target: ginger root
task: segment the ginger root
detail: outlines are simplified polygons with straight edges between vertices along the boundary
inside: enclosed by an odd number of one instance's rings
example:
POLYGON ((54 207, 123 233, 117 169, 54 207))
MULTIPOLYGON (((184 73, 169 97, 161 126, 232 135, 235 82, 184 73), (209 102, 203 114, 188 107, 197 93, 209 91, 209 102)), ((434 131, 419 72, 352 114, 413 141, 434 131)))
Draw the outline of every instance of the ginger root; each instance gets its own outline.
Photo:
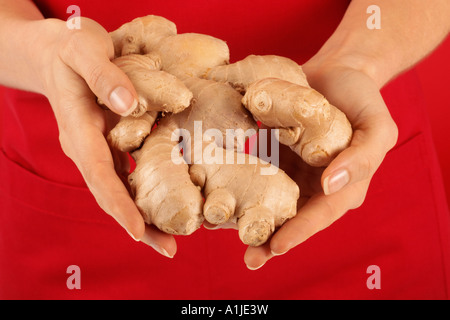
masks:
POLYGON ((263 244, 282 223, 295 215, 297 199, 299 198, 299 188, 281 169, 273 168, 271 175, 263 175, 261 171, 272 165, 247 154, 240 154, 243 158, 242 162, 237 161, 239 155, 236 149, 238 145, 227 139, 226 131, 231 128, 238 128, 245 132, 257 130, 257 124, 241 104, 242 95, 227 84, 194 78, 190 78, 185 81, 187 87, 194 93, 194 103, 182 113, 170 115, 170 119, 175 119, 179 127, 189 131, 191 138, 195 133, 195 122, 202 122, 203 140, 195 146, 196 142, 191 140, 189 145, 184 144, 190 152, 185 153, 185 158, 190 164, 190 179, 203 190, 203 194, 206 200, 203 206, 203 215, 208 222, 215 224, 225 223, 230 220, 237 221, 239 236, 245 244, 256 246, 263 244), (208 137, 207 130, 213 128, 221 134, 214 135, 214 139, 208 137))
POLYGON ((247 133, 247 137, 258 130, 257 121, 280 130, 279 141, 287 145, 308 163, 315 166, 325 166, 341 151, 348 146, 353 131, 344 114, 334 107, 319 93, 309 86, 301 67, 290 59, 274 55, 262 56, 251 55, 241 61, 229 65, 229 49, 224 41, 210 36, 193 33, 177 34, 175 24, 161 17, 149 16, 133 20, 111 33, 117 57, 114 61, 128 76, 139 94, 139 107, 130 115, 122 118, 107 137, 111 146, 132 155, 136 162, 136 169, 128 176, 133 197, 146 223, 153 224, 165 232, 180 235, 190 234, 200 227, 204 219, 213 224, 220 224, 231 221, 236 222, 242 242, 252 246, 258 246, 266 242, 277 228, 296 214, 300 191, 296 183, 282 170, 252 155, 243 153, 241 135, 229 137, 228 131, 247 133))
POLYGON ((110 33, 114 45, 116 58, 117 57, 130 54, 145 54, 154 50, 156 44, 163 38, 177 34, 177 29, 174 23, 160 16, 149 15, 143 17, 137 18, 130 22, 123 25, 118 29, 110 33))
POLYGON ((155 225, 161 230, 171 234, 184 235, 190 234, 200 227, 204 219, 202 213, 203 200, 201 192, 193 183, 190 178, 188 165, 183 161, 174 164, 172 153, 178 142, 171 139, 172 134, 177 127, 170 119, 163 119, 164 123, 157 126, 152 132, 151 137, 147 139, 140 149, 131 154, 136 162, 136 167, 129 177, 129 182, 135 198, 135 202, 143 216, 146 223, 155 225))
POLYGON ((297 85, 287 81, 274 78, 266 78, 250 85, 243 99, 243 103, 256 119, 268 126, 280 128, 280 142, 288 146, 294 151, 307 163, 316 167, 328 165, 335 156, 349 144, 352 134, 351 126, 346 117, 341 111, 329 103, 320 93, 311 88, 297 85))
POLYGON ((258 80, 269 78, 279 78, 303 86, 309 87, 306 77, 299 65, 292 60, 284 57, 273 55, 258 56, 256 55, 250 55, 245 58, 232 64, 218 66, 210 69, 205 76, 205 78, 228 83, 241 93, 246 91, 249 85, 258 80))
POLYGON ((208 71, 206 78, 229 83, 238 90, 245 93, 243 104, 257 120, 270 127, 279 129, 279 141, 288 146, 294 151, 308 164, 318 167, 328 165, 335 156, 349 145, 352 135, 352 128, 346 117, 340 110, 333 106, 318 92, 310 87, 300 66, 290 59, 271 55, 267 56, 259 56, 251 55, 233 64, 215 67, 208 71))
POLYGON ((185 34, 180 34, 164 38, 158 44, 155 51, 160 57, 162 65, 162 69, 181 78, 186 76, 201 77, 212 67, 229 63, 229 49, 225 42, 219 39, 206 35, 194 33, 187 33, 185 34))

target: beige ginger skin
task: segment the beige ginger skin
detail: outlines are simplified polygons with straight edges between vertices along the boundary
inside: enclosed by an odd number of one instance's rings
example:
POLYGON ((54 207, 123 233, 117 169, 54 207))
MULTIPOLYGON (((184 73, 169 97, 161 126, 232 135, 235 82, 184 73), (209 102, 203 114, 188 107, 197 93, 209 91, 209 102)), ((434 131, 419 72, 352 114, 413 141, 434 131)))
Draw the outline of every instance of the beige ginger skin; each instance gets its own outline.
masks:
POLYGON ((248 89, 243 99, 243 103, 256 119, 271 127, 280 128, 280 142, 287 145, 301 157, 309 165, 318 167, 328 165, 334 157, 350 143, 352 132, 351 126, 345 115, 338 109, 332 105, 319 93, 311 88, 297 85, 287 81, 274 78, 266 78, 253 83, 248 89))
POLYGON ((349 145, 352 135, 351 125, 344 114, 340 110, 333 106, 318 92, 310 87, 302 70, 294 61, 283 57, 250 55, 244 59, 233 64, 213 68, 207 73, 206 78, 229 83, 240 91, 245 93, 243 104, 257 120, 270 127, 279 129, 281 143, 287 145, 301 157, 309 165, 318 167, 327 166, 336 155, 349 145))
POLYGON ((107 138, 112 147, 131 153, 136 162, 136 168, 128 178, 135 201, 146 222, 168 233, 182 235, 190 234, 200 227, 204 220, 214 224, 221 224, 229 221, 236 222, 242 242, 252 246, 262 245, 287 220, 295 216, 300 191, 296 183, 281 169, 274 170, 274 174, 264 175, 260 171, 274 166, 251 155, 243 154, 244 162, 230 162, 226 159, 237 159, 240 151, 227 146, 225 134, 227 129, 258 130, 257 120, 268 126, 280 129, 280 141, 288 145, 309 164, 316 166, 326 166, 350 141, 352 133, 351 127, 344 114, 329 104, 322 95, 310 87, 299 65, 287 58, 276 56, 251 56, 229 65, 229 49, 222 40, 201 34, 176 34, 176 27, 169 21, 161 17, 147 16, 124 25, 112 33, 117 57, 114 62, 126 73, 136 88, 139 98, 139 105, 131 115, 122 118, 107 138), (195 133, 195 122, 201 122, 203 133, 210 129, 217 129, 221 137, 205 137, 199 145, 190 140, 181 139, 174 134, 184 129, 192 138, 195 133))

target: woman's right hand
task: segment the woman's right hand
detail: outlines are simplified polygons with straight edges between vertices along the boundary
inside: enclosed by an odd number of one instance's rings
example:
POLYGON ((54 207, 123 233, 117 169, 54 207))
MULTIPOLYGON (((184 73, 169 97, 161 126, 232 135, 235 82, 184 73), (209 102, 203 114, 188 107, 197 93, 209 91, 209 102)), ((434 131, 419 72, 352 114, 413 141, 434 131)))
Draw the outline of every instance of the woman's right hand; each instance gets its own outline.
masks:
POLYGON ((127 154, 116 154, 110 150, 105 137, 112 122, 120 115, 129 114, 137 104, 136 92, 127 76, 110 61, 114 56, 114 49, 112 41, 107 31, 95 21, 81 17, 81 29, 68 29, 65 21, 53 19, 33 21, 39 29, 39 35, 33 44, 38 57, 35 69, 41 83, 42 91, 50 102, 58 124, 60 143, 65 154, 73 160, 101 208, 110 215, 135 239, 146 243, 165 256, 172 257, 176 251, 176 244, 173 236, 164 233, 151 226, 145 225, 144 221, 125 185, 129 169, 127 154), (113 112, 102 110, 96 103, 98 97, 113 112))

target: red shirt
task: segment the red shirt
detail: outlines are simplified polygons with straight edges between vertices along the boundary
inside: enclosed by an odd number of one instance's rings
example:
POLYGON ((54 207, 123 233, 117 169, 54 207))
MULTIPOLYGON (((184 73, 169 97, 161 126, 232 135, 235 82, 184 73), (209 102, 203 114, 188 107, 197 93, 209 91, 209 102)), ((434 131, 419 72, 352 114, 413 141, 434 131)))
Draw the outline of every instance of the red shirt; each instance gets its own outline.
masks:
MULTIPOLYGON (((0 298, 97 298, 200 299, 383 298, 448 298, 450 285, 450 222, 438 166, 425 113, 418 79, 413 69, 382 89, 383 96, 399 128, 400 134, 398 144, 387 156, 374 178, 363 206, 346 214, 343 218, 288 253, 270 261, 258 271, 249 271, 243 262, 244 247, 234 230, 208 231, 202 228, 189 237, 177 237, 178 251, 173 260, 162 257, 143 244, 134 242, 114 221, 99 208, 75 166, 63 153, 59 144, 57 126, 46 97, 7 88, 0 104, 2 115, 0 169, 0 298), (68 289, 66 269, 71 265, 79 265, 81 273, 81 289, 68 289), (370 289, 367 284, 371 266, 379 266, 381 289, 370 289)), ((161 15, 177 23, 178 33, 193 32, 209 34, 228 41, 232 62, 251 54, 276 54, 289 57, 302 64, 314 54, 335 30, 350 1, 322 0, 261 1, 258 5, 251 1, 181 1, 169 0, 156 2, 111 0, 106 3, 80 0, 81 15, 96 20, 110 32, 135 17, 151 14, 161 15)), ((42 0, 35 2, 46 17, 66 19, 71 15, 65 12, 71 1, 42 0)))

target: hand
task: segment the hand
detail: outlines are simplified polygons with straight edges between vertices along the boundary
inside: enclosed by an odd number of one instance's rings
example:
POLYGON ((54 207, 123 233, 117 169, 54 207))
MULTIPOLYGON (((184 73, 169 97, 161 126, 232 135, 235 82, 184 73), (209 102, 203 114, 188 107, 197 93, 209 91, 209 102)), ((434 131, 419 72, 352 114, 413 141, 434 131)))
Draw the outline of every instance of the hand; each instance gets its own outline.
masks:
POLYGON ((110 215, 135 239, 146 243, 165 256, 172 257, 176 251, 176 244, 173 236, 164 233, 151 226, 146 226, 144 221, 126 187, 129 164, 126 154, 118 154, 110 150, 105 137, 114 122, 117 122, 118 114, 129 114, 137 104, 135 89, 125 74, 110 61, 114 56, 113 43, 108 33, 98 23, 82 17, 80 30, 69 30, 63 21, 53 19, 41 20, 45 27, 46 41, 39 44, 43 54, 40 67, 44 93, 49 100, 55 114, 59 130, 59 136, 62 148, 66 155, 74 161, 101 208, 110 215), (96 97, 102 100, 114 113, 101 109, 96 102, 96 97))
POLYGON ((396 127, 383 100, 376 82, 361 71, 339 62, 317 64, 312 60, 303 66, 311 86, 320 92, 334 105, 345 113, 352 125, 354 133, 350 146, 338 155, 327 168, 314 168, 307 165, 287 147, 280 145, 280 167, 299 184, 301 196, 298 203, 298 212, 296 216, 284 224, 273 236, 269 242, 259 247, 248 247, 244 257, 245 262, 250 269, 258 269, 272 257, 283 254, 305 241, 316 233, 326 228, 342 216, 349 210, 359 207, 363 202, 372 177, 387 153, 396 144, 398 133, 396 127))

